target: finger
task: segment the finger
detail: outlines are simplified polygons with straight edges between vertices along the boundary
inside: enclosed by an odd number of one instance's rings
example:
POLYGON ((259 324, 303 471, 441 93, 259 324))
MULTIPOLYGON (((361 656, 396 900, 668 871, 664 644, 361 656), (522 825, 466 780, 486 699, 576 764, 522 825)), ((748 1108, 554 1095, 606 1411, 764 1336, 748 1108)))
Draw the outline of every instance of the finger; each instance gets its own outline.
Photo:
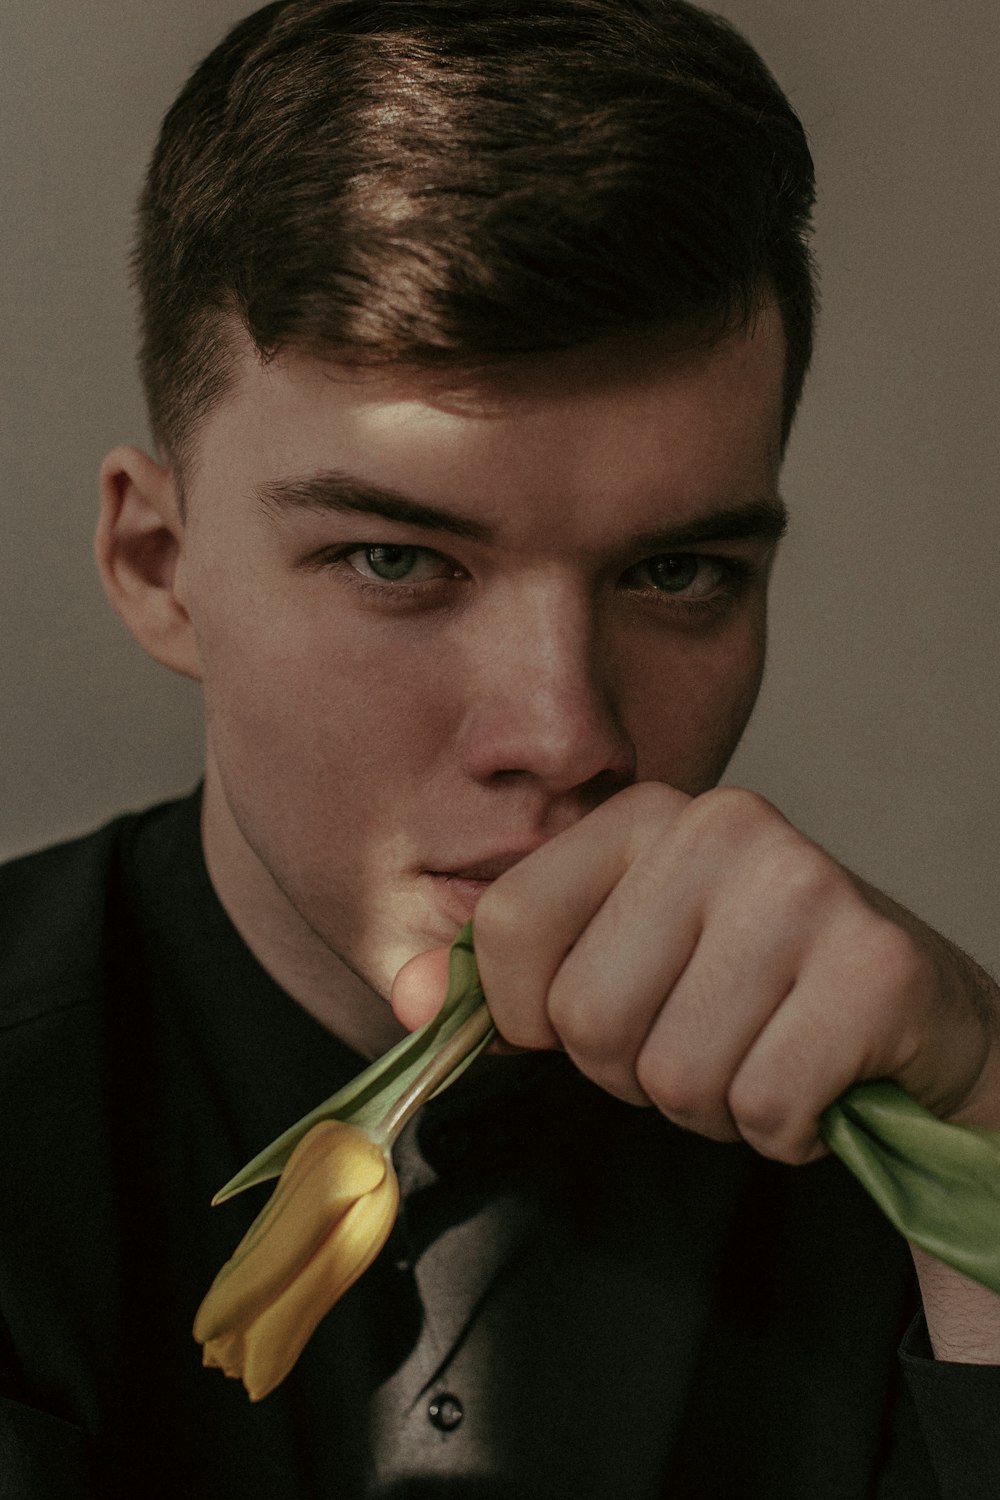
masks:
POLYGON ((406 962, 397 973, 391 988, 390 1003, 393 1011, 400 1023, 409 1030, 414 1030, 432 1018, 440 1008, 447 992, 450 947, 441 947, 418 954, 406 962))
POLYGON ((773 846, 764 853, 755 848, 749 861, 730 861, 728 884, 706 896, 703 928, 696 947, 655 1022, 635 1063, 638 1081, 657 1107, 678 1124, 720 1141, 740 1136, 728 1102, 731 1083, 758 1037, 787 1000, 815 939, 816 915, 808 895, 809 881, 790 877, 783 868, 788 856, 773 846), (764 907, 758 881, 768 897, 764 907))
POLYGON ((604 901, 551 979, 547 1001, 549 1019, 563 1046, 581 1072, 609 1092, 631 1103, 648 1104, 650 1099, 637 1075, 637 1060, 659 1013, 672 1002, 672 993, 697 945, 701 927, 701 904, 666 845, 658 845, 630 867, 604 901))
POLYGON ((717 799, 714 808, 692 802, 682 806, 671 827, 646 841, 564 961, 550 985, 549 1015, 564 1045, 582 1071, 618 1097, 652 1102, 677 1122, 720 1140, 737 1135, 725 1101, 729 1083, 749 1045, 792 986, 804 943, 801 900, 770 901, 763 921, 758 881, 763 866, 765 894, 773 896, 768 871, 787 860, 788 826, 756 801, 736 804, 745 824, 751 814, 756 828, 749 852, 739 859, 731 831, 730 800, 717 799))
MULTIPOLYGON (((486 995, 500 1031, 510 1041, 525 1047, 552 1047, 561 1040, 549 1014, 549 994, 555 977, 646 842, 655 806, 660 831, 690 803, 685 795, 662 785, 647 784, 626 789, 539 849, 498 879, 480 900, 474 919, 476 950, 486 995)), ((587 952, 592 956, 600 945, 590 945, 587 952)), ((636 920, 630 915, 625 930, 636 920)))
POLYGON ((749 1050, 785 999, 791 984, 791 967, 783 954, 773 968, 757 955, 758 962, 746 961, 735 974, 729 957, 704 952, 712 943, 702 940, 672 992, 667 1005, 658 1013, 635 1061, 636 1080, 652 1103, 666 1116, 683 1127, 719 1141, 736 1140, 741 1134, 728 1102, 732 1082, 749 1050))
POLYGON ((824 932, 822 939, 810 950, 795 986, 750 1047, 729 1088, 729 1108, 742 1137, 763 1154, 795 1165, 825 1154, 818 1127, 822 1112, 855 1081, 903 1073, 918 1050, 924 1010, 910 981, 918 973, 906 935, 892 925, 861 911, 846 914, 824 932))
MULTIPOLYGON (((776 1017, 782 1016, 807 964, 815 964, 816 946, 849 952, 855 936, 842 919, 860 908, 855 888, 836 864, 765 805, 752 798, 725 799, 726 807, 739 816, 741 837, 728 845, 704 821, 695 863, 701 855, 710 859, 703 934, 664 1011, 659 1015, 636 1064, 637 1078, 658 1108, 677 1123, 718 1140, 736 1139, 744 1131, 733 1113, 732 1088, 749 1054, 776 1017), (831 908, 838 914, 836 942, 829 941, 831 908)), ((800 1082, 792 1056, 771 1080, 777 1090, 798 1090, 800 1082)), ((805 1140, 799 1132, 793 1147, 796 1159, 805 1159, 816 1151, 815 1131, 805 1140)))

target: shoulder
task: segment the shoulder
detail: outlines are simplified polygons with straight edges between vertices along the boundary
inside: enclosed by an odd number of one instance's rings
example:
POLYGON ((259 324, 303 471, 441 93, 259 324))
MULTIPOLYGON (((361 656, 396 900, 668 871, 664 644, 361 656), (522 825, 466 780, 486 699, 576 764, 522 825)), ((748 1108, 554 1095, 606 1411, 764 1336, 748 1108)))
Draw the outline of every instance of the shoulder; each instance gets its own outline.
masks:
POLYGON ((86 1004, 100 987, 109 938, 125 919, 126 898, 124 869, 129 849, 141 829, 179 804, 170 803, 121 816, 89 834, 17 858, 0 866, 0 1032, 86 1004))

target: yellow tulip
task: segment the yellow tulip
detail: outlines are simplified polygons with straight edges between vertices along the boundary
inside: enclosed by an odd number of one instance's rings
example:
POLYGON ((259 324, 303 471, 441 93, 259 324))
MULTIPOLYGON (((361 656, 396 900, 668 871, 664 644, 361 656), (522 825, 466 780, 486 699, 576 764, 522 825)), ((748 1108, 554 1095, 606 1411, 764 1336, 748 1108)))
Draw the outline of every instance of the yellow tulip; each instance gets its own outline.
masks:
MULTIPOLYGON (((425 1100, 451 1084, 494 1035, 473 952, 472 923, 467 923, 452 945, 449 991, 439 1014, 281 1135, 233 1177, 212 1201, 219 1203, 262 1182, 279 1177, 277 1189, 214 1282, 197 1313, 193 1336, 204 1345, 204 1363, 242 1380, 252 1401, 262 1399, 287 1375, 322 1317, 375 1259, 388 1237, 399 1207, 399 1187, 389 1154, 399 1132, 425 1100)), ((1000 1133, 949 1124, 937 1119, 888 1080, 853 1085, 823 1116, 823 1135, 899 1230, 933 1255, 1000 1294, 1000 1133)))
POLYGON ((398 1208, 400 1188, 386 1148, 360 1129, 337 1120, 326 1120, 310 1128, 287 1161, 274 1193, 218 1275, 200 1307, 194 1325, 194 1338, 203 1345, 203 1364, 222 1369, 227 1376, 242 1379, 251 1400, 258 1401, 286 1377, 321 1318, 376 1258, 390 1233, 398 1208))
POLYGON ((212 1202, 220 1203, 264 1181, 279 1178, 275 1192, 215 1280, 196 1315, 193 1337, 204 1346, 204 1363, 242 1381, 254 1402, 269 1393, 287 1375, 322 1317, 375 1259, 390 1233, 399 1205, 399 1187, 389 1154, 401 1130, 425 1100, 454 1081, 495 1034, 479 982, 469 922, 452 945, 449 990, 439 1014, 268 1145, 218 1192, 212 1202))

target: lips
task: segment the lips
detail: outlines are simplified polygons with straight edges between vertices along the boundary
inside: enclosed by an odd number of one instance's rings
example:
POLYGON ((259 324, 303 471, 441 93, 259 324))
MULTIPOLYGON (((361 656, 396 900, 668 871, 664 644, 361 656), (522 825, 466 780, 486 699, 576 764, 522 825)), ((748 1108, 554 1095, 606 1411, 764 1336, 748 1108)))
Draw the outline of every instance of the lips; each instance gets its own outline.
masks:
POLYGON ((492 882, 537 848, 537 844, 531 847, 504 851, 449 868, 426 871, 433 885, 439 904, 449 917, 462 923, 471 917, 479 900, 492 882))
POLYGON ((515 853, 506 853, 471 862, 466 865, 447 868, 433 873, 464 880, 489 882, 497 878, 526 856, 529 851, 520 851, 515 853))

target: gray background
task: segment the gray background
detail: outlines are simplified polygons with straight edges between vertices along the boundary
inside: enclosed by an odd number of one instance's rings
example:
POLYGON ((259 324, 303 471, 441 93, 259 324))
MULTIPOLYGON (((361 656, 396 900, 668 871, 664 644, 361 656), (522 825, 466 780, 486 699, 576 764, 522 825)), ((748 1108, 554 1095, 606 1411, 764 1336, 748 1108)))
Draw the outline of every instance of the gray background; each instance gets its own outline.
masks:
MULTIPOLYGON (((776 575, 770 667, 760 707, 728 778, 757 788, 849 865, 917 910, 992 967, 1000 965, 997 669, 998 259, 997 101, 1000 96, 1000 9, 993 0, 864 5, 857 0, 735 0, 719 7, 755 41, 790 94, 811 135, 822 189, 817 242, 825 294, 820 349, 785 475, 795 523, 776 575)), ((7 336, 0 423, 2 450, 0 855, 87 829, 106 815, 191 786, 198 773, 200 736, 196 690, 147 661, 103 604, 89 559, 99 459, 114 442, 147 439, 134 369, 127 259, 133 201, 159 119, 188 72, 229 24, 255 7, 232 0, 4 0, 0 29, 2 163, 2 326, 7 336)))

